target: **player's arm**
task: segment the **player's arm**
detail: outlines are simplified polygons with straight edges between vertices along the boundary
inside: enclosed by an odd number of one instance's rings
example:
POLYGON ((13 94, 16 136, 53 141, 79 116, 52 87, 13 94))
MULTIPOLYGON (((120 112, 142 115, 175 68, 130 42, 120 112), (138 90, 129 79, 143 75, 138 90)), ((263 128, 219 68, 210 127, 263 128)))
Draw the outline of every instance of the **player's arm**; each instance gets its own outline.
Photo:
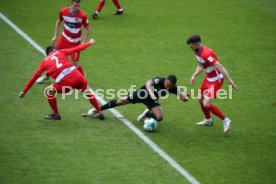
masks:
POLYGON ((188 101, 190 94, 188 93, 183 93, 185 92, 181 93, 179 90, 179 93, 178 93, 181 100, 185 102, 188 101))
POLYGON ((58 35, 60 31, 61 23, 63 20, 63 16, 61 11, 60 10, 58 20, 56 22, 55 26, 55 30, 54 37, 52 39, 52 44, 55 45, 56 45, 58 35))
POLYGON ((19 93, 19 97, 22 98, 25 96, 28 91, 33 85, 38 78, 44 71, 42 65, 40 65, 32 77, 28 82, 24 88, 22 92, 19 93))
POLYGON ((154 83, 153 80, 148 80, 150 81, 147 81, 145 85, 148 92, 151 98, 151 99, 156 100, 157 98, 154 94, 153 87, 154 83))
POLYGON ((179 99, 185 102, 189 99, 190 94, 185 92, 181 92, 179 88, 178 88, 176 85, 173 89, 169 90, 169 92, 174 94, 178 96, 179 99))
POLYGON ((55 30, 54 37, 52 39, 52 44, 55 45, 56 45, 58 35, 60 31, 61 23, 62 22, 59 18, 56 22, 55 26, 55 30))
POLYGON ((233 88, 237 90, 238 88, 231 78, 228 72, 219 62, 215 62, 214 65, 219 72, 223 74, 223 76, 227 79, 229 83, 233 88))
POLYGON ((83 40, 83 42, 84 44, 87 40, 89 36, 90 30, 90 25, 88 24, 85 28, 85 32, 83 40))
POLYGON ((90 41, 85 43, 73 48, 65 49, 61 50, 61 52, 63 52, 67 55, 69 55, 76 52, 79 52, 86 49, 88 47, 95 44, 97 42, 92 38, 90 41))
POLYGON ((86 15, 83 19, 82 25, 84 26, 85 30, 84 38, 83 39, 82 43, 85 43, 87 40, 89 36, 90 30, 90 26, 89 22, 87 18, 87 17, 86 15))
POLYGON ((202 65, 200 64, 198 64, 198 65, 195 72, 194 73, 191 78, 190 83, 192 85, 194 85, 195 78, 202 73, 204 69, 202 65))

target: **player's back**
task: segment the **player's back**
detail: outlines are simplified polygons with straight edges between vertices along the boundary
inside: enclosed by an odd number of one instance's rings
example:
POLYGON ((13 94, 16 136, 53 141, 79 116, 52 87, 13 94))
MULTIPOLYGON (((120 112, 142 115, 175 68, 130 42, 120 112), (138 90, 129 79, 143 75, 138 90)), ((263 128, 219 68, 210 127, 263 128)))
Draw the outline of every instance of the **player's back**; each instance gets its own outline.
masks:
POLYGON ((51 78, 56 79, 56 78, 63 70, 68 68, 73 67, 72 63, 68 60, 67 55, 62 51, 64 50, 58 50, 60 51, 55 51, 53 52, 47 57, 43 60, 41 64, 43 68, 51 77, 51 78))

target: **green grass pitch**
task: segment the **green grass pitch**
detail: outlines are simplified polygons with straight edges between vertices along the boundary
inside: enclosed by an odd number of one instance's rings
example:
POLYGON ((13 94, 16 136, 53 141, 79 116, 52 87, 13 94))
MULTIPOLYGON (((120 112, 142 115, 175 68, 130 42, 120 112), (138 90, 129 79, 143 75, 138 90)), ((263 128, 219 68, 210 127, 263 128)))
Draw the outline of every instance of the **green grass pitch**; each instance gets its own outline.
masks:
MULTIPOLYGON (((157 133, 144 133, 202 183, 218 184, 249 183, 276 183, 275 135, 276 103, 275 95, 276 59, 276 4, 275 0, 259 1, 255 0, 207 1, 177 0, 173 1, 163 0, 156 1, 140 0, 130 1, 120 0, 126 14, 116 17, 111 14, 116 10, 111 1, 107 1, 99 19, 91 22, 91 36, 97 40, 97 44, 82 53, 80 62, 86 72, 89 83, 94 89, 127 88, 132 84, 140 86, 147 80, 158 75, 165 76, 173 73, 177 75, 181 85, 186 85, 191 89, 198 89, 203 75, 196 80, 195 88, 189 85, 189 80, 197 65, 195 57, 185 43, 186 38, 193 33, 198 33, 202 36, 204 44, 214 49, 221 63, 225 66, 241 90, 234 92, 232 100, 219 100, 214 102, 233 120, 230 135, 223 136, 222 124, 216 117, 214 127, 197 127, 194 123, 203 118, 197 99, 183 103, 171 97, 167 100, 160 100, 165 112, 165 120, 159 124, 157 133)), ((84 99, 74 100, 72 96, 64 100, 57 99, 63 120, 59 122, 44 121, 43 116, 51 112, 46 100, 43 96, 43 90, 48 84, 34 85, 25 99, 19 100, 17 96, 37 67, 43 56, 7 25, 4 21, 0 20, 0 59, 1 63, 0 72, 1 81, 0 96, 0 183, 7 184, 22 183, 66 183, 79 184, 89 183, 138 184, 150 183, 177 184, 189 182, 153 151, 131 131, 107 111, 105 121, 82 118, 81 113, 90 109, 90 104, 84 99)), ((68 5, 70 1, 38 0, 21 1, 17 0, 0 1, 0 11, 4 14, 40 45, 44 47, 50 44, 59 9, 68 5)), ((145 109, 143 105, 131 105, 117 109, 136 126, 142 130, 142 126, 135 121, 137 115, 145 109)), ((83 1, 81 7, 89 16, 95 9, 98 1, 83 1)), ((223 87, 227 89, 227 81, 223 87)))

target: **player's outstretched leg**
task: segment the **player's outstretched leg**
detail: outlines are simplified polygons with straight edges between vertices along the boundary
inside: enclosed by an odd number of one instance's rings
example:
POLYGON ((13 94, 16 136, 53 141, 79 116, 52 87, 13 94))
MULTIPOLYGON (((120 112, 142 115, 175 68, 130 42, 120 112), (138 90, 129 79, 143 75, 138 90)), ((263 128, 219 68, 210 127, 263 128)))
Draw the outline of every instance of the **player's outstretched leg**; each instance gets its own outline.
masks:
POLYGON ((61 117, 58 110, 56 96, 56 90, 51 86, 50 86, 46 89, 45 93, 47 97, 48 102, 53 111, 53 114, 48 115, 43 118, 47 119, 56 120, 60 120, 61 118, 61 117))
MULTIPOLYGON (((101 111, 105 110, 119 106, 126 105, 130 102, 128 100, 127 98, 123 98, 118 100, 113 100, 105 104, 100 107, 100 110, 103 110, 101 111)), ((82 116, 86 117, 87 116, 95 116, 93 115, 97 114, 97 110, 94 108, 92 109, 90 109, 87 113, 83 113, 82 116)))
POLYGON ((99 14, 104 6, 105 4, 105 0, 100 0, 96 11, 91 15, 92 19, 94 19, 98 18, 99 14))
POLYGON ((117 9, 115 13, 113 14, 115 15, 119 15, 123 14, 123 10, 119 2, 119 0, 112 0, 114 5, 118 8, 117 9))

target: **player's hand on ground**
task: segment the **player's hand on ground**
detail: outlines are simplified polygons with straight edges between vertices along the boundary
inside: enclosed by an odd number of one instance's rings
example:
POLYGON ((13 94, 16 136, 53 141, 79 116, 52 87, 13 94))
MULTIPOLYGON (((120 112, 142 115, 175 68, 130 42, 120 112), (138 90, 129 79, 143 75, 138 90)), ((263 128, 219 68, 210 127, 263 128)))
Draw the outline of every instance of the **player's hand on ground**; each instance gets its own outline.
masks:
POLYGON ((20 92, 19 94, 19 98, 21 98, 25 97, 26 94, 24 92, 20 92))
POLYGON ((181 100, 185 102, 188 101, 188 100, 190 96, 190 94, 188 93, 182 93, 180 96, 181 100))
POLYGON ((56 45, 57 39, 57 37, 53 37, 52 40, 52 45, 56 45))
POLYGON ((91 45, 95 44, 96 42, 92 37, 89 42, 91 43, 91 45))
POLYGON ((190 82, 190 83, 193 87, 195 79, 195 78, 196 77, 192 76, 190 82))

